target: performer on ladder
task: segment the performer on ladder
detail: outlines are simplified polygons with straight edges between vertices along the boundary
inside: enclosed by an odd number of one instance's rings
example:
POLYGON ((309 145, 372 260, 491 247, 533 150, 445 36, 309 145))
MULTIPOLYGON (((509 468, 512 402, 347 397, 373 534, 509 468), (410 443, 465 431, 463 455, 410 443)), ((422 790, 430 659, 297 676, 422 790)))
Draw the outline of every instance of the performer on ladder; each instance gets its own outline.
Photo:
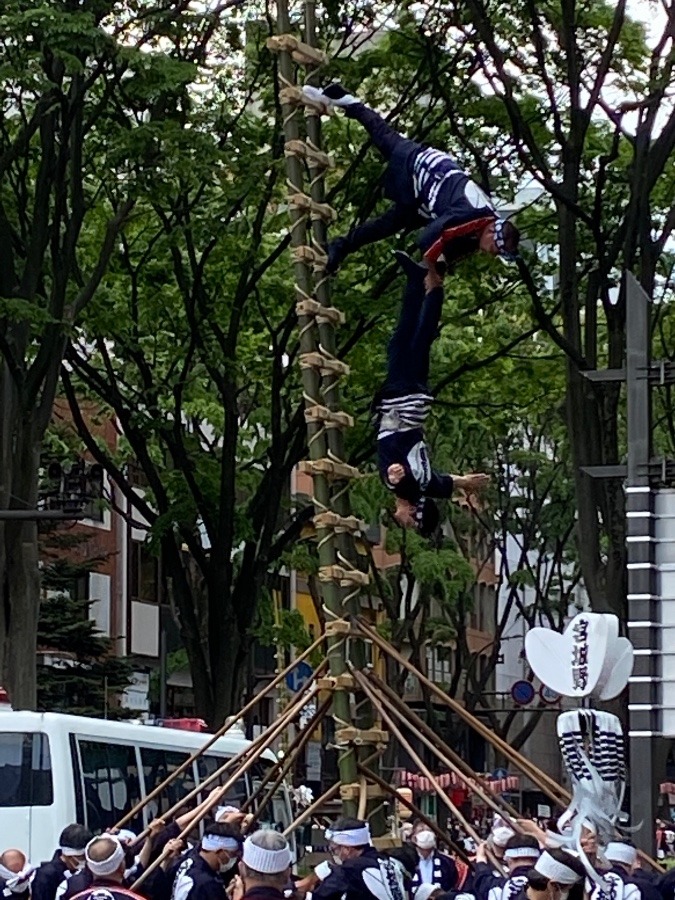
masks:
POLYGON ((433 265, 428 269, 416 264, 405 253, 397 252, 395 256, 406 274, 407 282, 398 323, 389 344, 387 377, 373 403, 376 412, 378 461, 380 475, 385 485, 396 497, 394 517, 400 526, 417 529, 423 536, 432 535, 440 520, 439 510, 432 498, 450 498, 457 488, 473 494, 487 485, 490 476, 482 473, 459 476, 439 473, 432 469, 423 429, 433 399, 428 386, 431 347, 437 335, 444 295, 441 275, 433 265))
POLYGON ((461 168, 449 154, 407 139, 394 130, 380 115, 353 96, 338 82, 321 89, 307 84, 303 89, 304 97, 313 102, 344 109, 346 115, 359 121, 367 130, 374 145, 388 163, 385 179, 385 195, 395 204, 381 216, 354 228, 346 235, 333 240, 329 245, 327 273, 332 274, 337 270, 347 255, 366 245, 426 224, 419 238, 419 244, 428 260, 436 262, 442 254, 448 266, 479 250, 511 260, 516 258, 520 235, 513 223, 499 217, 489 197, 461 168))

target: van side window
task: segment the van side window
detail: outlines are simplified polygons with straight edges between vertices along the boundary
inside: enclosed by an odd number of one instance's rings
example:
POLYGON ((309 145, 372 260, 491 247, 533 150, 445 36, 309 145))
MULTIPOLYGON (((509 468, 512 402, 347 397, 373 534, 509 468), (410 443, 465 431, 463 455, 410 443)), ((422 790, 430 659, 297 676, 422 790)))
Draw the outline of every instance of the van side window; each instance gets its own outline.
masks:
MULTIPOLYGON (((160 748, 140 747, 146 796, 161 783, 189 757, 188 753, 170 751, 160 748)), ((154 799, 147 804, 149 820, 162 815, 173 806, 180 801, 195 787, 194 776, 194 766, 192 763, 188 768, 174 779, 169 786, 154 799)), ((195 806, 194 800, 190 805, 195 806)))
MULTIPOLYGON (((246 777, 242 775, 228 790, 219 801, 218 805, 222 806, 229 805, 240 807, 248 796, 249 792, 246 777)), ((227 758, 210 755, 201 755, 198 760, 198 770, 200 783, 227 762, 227 758)), ((215 787, 225 784, 233 775, 234 770, 230 769, 213 780, 201 795, 201 799, 205 799, 208 792, 215 787)))
POLYGON ((35 806, 50 806, 53 802, 53 790, 50 751, 47 735, 40 733, 0 732, 0 807, 35 806))
MULTIPOLYGON (((101 831, 113 826, 140 798, 140 790, 135 751, 133 746, 99 742, 90 740, 78 739, 84 788, 85 824, 94 832, 101 831)), ((140 814, 127 825, 133 830, 142 830, 142 818, 140 814)))

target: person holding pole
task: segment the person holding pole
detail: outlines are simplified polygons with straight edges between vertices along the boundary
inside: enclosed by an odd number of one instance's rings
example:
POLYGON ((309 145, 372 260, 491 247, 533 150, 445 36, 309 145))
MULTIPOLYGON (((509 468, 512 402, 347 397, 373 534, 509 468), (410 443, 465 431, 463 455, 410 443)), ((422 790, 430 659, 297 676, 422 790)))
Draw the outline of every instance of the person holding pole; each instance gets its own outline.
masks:
POLYGON ((226 885, 235 875, 237 863, 241 857, 243 840, 242 836, 238 829, 231 825, 222 823, 215 823, 207 827, 197 850, 188 852, 181 861, 175 876, 171 893, 172 900, 223 900, 223 892, 226 885))
POLYGON ((314 874, 303 880, 302 885, 303 889, 312 891, 312 900, 392 900, 407 900, 404 864, 378 851, 372 844, 370 829, 367 823, 361 820, 344 817, 337 820, 332 828, 325 830, 334 863, 323 863, 315 868, 314 874))

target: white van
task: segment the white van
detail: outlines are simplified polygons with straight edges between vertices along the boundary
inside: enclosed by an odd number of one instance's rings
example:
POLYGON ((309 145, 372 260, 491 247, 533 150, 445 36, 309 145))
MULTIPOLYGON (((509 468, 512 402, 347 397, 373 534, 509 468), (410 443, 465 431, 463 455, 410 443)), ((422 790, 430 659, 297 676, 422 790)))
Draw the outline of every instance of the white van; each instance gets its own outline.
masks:
MULTIPOLYGON (((181 730, 52 713, 0 711, 0 851, 12 846, 25 851, 34 866, 52 857, 62 828, 75 821, 97 833, 110 827, 208 740, 208 735, 181 730)), ((229 758, 251 744, 241 733, 232 731, 219 739, 126 826, 140 833, 150 819, 165 812, 229 758)), ((271 751, 265 751, 247 773, 243 774, 220 803, 239 806, 247 798, 276 758, 271 751)), ((288 791, 280 788, 269 808, 257 816, 260 827, 285 829, 292 821, 288 791)), ((208 789, 231 778, 231 771, 209 784, 208 789)))

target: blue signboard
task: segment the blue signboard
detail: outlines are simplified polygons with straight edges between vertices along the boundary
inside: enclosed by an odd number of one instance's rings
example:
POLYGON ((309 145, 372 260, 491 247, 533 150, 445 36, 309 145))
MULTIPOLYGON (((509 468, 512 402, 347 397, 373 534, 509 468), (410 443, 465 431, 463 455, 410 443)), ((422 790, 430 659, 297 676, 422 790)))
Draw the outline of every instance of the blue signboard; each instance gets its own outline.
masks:
POLYGON ((519 680, 514 683, 511 690, 511 696, 515 703, 519 705, 527 705, 533 701, 535 696, 535 689, 529 681, 523 680, 519 680))
POLYGON ((298 664, 286 677, 286 684, 291 691, 296 692, 300 690, 306 683, 311 676, 313 671, 310 665, 303 661, 298 664))

